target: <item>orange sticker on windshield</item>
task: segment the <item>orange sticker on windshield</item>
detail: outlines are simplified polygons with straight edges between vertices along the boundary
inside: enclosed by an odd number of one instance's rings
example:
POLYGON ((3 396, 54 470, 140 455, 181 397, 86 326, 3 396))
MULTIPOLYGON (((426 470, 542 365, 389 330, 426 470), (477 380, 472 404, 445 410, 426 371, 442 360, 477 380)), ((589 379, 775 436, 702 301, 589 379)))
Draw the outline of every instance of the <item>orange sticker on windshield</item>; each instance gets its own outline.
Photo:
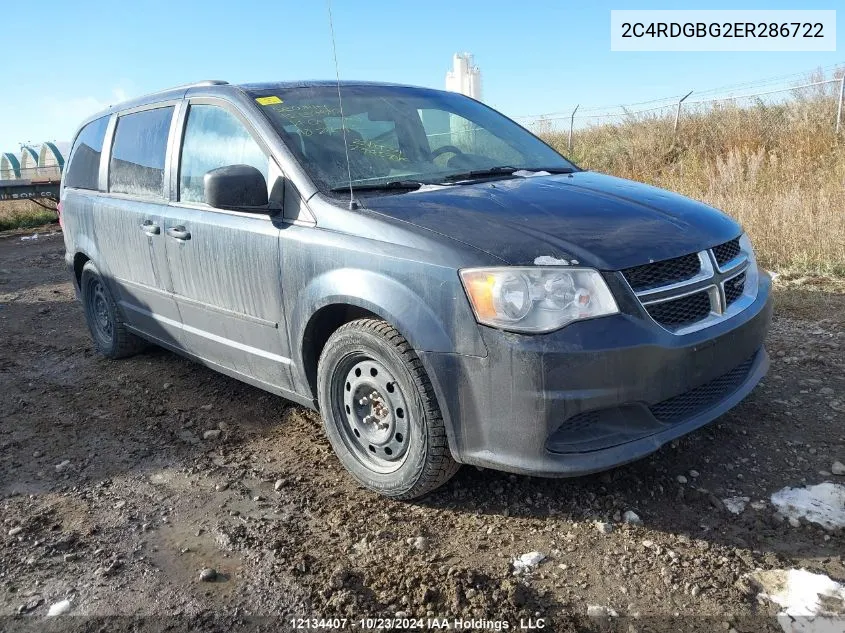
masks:
POLYGON ((279 97, 275 96, 268 96, 264 97, 260 97, 255 99, 259 104, 264 106, 284 103, 279 97))

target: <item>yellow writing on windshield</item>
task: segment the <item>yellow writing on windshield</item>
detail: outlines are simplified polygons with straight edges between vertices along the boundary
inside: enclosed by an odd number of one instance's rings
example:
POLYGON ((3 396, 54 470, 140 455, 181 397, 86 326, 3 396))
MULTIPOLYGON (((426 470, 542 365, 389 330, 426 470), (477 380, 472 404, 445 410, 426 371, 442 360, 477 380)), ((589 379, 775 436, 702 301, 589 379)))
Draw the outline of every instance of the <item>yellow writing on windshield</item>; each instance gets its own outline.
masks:
MULTIPOLYGON (((334 136, 341 133, 342 120, 340 108, 324 104, 313 103, 297 104, 284 103, 280 102, 271 104, 273 113, 281 118, 285 126, 293 126, 298 134, 305 138, 324 135, 334 136)), ((401 151, 397 148, 379 143, 374 140, 367 140, 360 138, 348 138, 348 144, 350 152, 357 152, 365 156, 376 157, 392 162, 400 162, 408 160, 401 151)), ((350 119, 346 116, 347 130, 361 136, 363 130, 359 131, 353 126, 349 127, 350 119)))
POLYGON ((402 162, 407 160, 401 150, 374 142, 361 139, 353 139, 349 141, 349 147, 350 151, 357 151, 366 156, 371 156, 378 157, 393 162, 402 162))

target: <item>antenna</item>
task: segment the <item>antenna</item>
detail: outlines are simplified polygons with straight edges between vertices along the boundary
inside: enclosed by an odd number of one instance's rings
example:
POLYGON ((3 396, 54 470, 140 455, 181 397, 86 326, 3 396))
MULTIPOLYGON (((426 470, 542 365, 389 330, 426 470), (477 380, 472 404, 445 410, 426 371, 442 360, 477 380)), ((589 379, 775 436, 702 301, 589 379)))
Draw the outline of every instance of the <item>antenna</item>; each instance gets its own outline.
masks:
POLYGON ((348 148, 347 131, 343 109, 341 92, 341 88, 334 29, 333 24, 331 5, 331 0, 326 0, 327 4, 328 14, 332 43, 334 62, 336 73, 337 90, 343 138, 347 169, 350 196, 349 205, 349 209, 354 210, 358 208, 358 203, 354 198, 354 194, 351 175, 351 167, 348 148))

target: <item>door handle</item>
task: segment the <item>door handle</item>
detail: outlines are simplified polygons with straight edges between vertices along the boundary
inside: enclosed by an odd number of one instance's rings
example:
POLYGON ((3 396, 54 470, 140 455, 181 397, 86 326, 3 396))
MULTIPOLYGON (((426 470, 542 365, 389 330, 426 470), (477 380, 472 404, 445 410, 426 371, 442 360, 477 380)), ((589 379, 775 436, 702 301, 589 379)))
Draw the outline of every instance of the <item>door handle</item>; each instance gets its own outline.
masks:
POLYGON ((149 220, 145 220, 140 226, 141 230, 147 234, 151 236, 160 234, 160 226, 156 224, 149 220))
POLYGON ((186 229, 183 225, 178 225, 167 229, 167 234, 172 237, 178 240, 182 241, 186 241, 191 238, 191 234, 186 229))

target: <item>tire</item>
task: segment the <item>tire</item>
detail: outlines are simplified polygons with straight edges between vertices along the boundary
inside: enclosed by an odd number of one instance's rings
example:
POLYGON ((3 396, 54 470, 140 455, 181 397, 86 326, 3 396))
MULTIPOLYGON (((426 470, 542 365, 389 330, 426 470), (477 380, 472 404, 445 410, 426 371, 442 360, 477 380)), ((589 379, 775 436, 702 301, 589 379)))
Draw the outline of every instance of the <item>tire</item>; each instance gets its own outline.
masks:
POLYGON ((319 404, 327 436, 338 458, 355 479, 366 487, 388 497, 407 500, 421 497, 446 483, 459 469, 449 450, 443 420, 429 379, 417 355, 398 331, 386 322, 376 319, 360 319, 341 326, 328 340, 319 359, 317 380, 319 404))
POLYGON ((87 325, 97 351, 108 358, 115 359, 131 356, 146 347, 146 342, 126 330, 123 317, 108 288, 93 262, 89 261, 84 266, 81 279, 81 296, 87 325))

